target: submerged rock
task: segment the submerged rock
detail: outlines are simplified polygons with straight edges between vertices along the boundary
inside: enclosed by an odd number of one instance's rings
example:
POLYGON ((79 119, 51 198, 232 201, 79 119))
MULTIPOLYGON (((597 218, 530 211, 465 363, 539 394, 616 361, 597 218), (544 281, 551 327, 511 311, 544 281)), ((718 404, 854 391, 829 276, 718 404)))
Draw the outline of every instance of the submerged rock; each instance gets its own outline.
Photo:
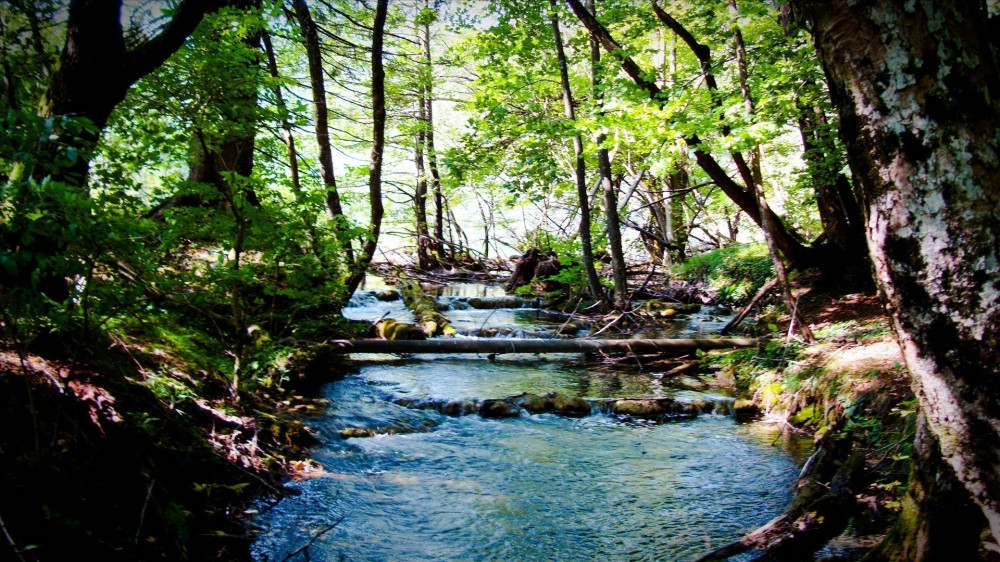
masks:
POLYGON ((526 393, 509 399, 515 405, 533 414, 548 413, 554 413, 571 417, 582 417, 591 414, 591 404, 581 397, 572 397, 556 392, 539 395, 526 393))
POLYGON ((369 428, 361 427, 348 427, 340 430, 339 434, 342 439, 375 437, 377 435, 394 435, 399 434, 422 433, 428 431, 437 425, 429 420, 425 420, 418 424, 414 425, 403 423, 396 425, 369 428))
POLYGON ((696 417, 701 411, 701 406, 693 403, 683 403, 671 398, 646 398, 644 399, 626 399, 612 400, 606 404, 607 409, 611 414, 646 419, 655 419, 665 417, 696 417))
POLYGON ((393 289, 389 289, 376 293, 375 297, 377 300, 385 302, 397 301, 401 298, 400 291, 393 289))
POLYGON ((761 412, 759 408, 752 400, 744 398, 735 400, 732 407, 733 416, 738 420, 748 420, 756 418, 760 416, 761 412))
POLYGON ((517 417, 520 413, 511 404, 504 400, 492 399, 487 399, 479 402, 477 408, 479 415, 485 418, 502 418, 517 417))

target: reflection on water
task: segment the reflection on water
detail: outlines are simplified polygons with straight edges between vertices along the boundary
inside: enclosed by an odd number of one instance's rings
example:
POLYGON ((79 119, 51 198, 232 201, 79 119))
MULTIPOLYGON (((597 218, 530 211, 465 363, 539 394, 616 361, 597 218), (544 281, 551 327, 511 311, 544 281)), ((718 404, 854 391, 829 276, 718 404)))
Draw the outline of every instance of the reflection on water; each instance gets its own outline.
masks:
MULTIPOLYGON (((777 427, 758 423, 739 424, 727 417, 710 415, 658 425, 631 424, 600 414, 579 419, 525 414, 513 419, 491 420, 474 415, 450 418, 431 410, 410 410, 389 401, 393 397, 456 399, 501 398, 525 392, 559 392, 594 399, 633 396, 673 396, 681 400, 716 396, 674 388, 649 372, 612 370, 580 362, 579 356, 504 356, 497 362, 474 356, 400 357, 368 356, 359 373, 324 388, 331 405, 326 415, 309 421, 325 442, 312 453, 325 470, 323 475, 292 484, 302 493, 284 499, 256 519, 262 530, 252 550, 257 560, 280 560, 316 538, 308 550, 310 560, 689 560, 727 543, 780 513, 791 500, 791 486, 809 442, 779 434, 777 427), (407 428, 411 433, 342 440, 338 434, 345 428, 407 428)), ((518 320, 518 311, 451 311, 453 321, 470 322, 493 312, 485 325, 508 321, 530 327, 544 326, 544 320, 518 320)), ((479 289, 461 288, 463 298, 479 289)))

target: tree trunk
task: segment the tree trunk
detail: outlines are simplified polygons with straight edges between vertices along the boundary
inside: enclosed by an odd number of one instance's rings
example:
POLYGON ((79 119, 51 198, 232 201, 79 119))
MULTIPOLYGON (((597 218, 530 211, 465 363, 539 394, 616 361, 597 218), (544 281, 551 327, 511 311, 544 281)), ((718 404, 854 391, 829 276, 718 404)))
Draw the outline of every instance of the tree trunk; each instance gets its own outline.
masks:
POLYGON ((994 540, 1000 540, 1000 371, 995 351, 1000 347, 1000 174, 1000 72, 984 2, 927 2, 914 5, 885 1, 854 3, 845 0, 795 1, 798 15, 811 23, 815 41, 841 121, 841 133, 853 172, 860 182, 866 208, 868 242, 880 289, 886 299, 928 428, 939 441, 941 454, 989 521, 994 540))
MULTIPOLYGON (((207 12, 218 8, 218 1, 184 0, 177 4, 172 16, 159 34, 128 49, 120 21, 121 1, 75 0, 69 3, 65 44, 58 65, 51 75, 46 93, 40 103, 39 114, 50 118, 72 116, 89 120, 94 125, 71 135, 62 134, 56 142, 40 142, 33 161, 19 161, 14 164, 9 180, 13 185, 33 176, 39 181, 47 176, 85 190, 90 161, 102 130, 105 126, 112 111, 124 98, 129 88, 142 77, 154 70, 181 46, 207 12), (78 156, 72 165, 54 172, 43 166, 33 167, 34 162, 54 162, 65 147, 74 147, 78 156)), ((44 273, 38 283, 38 289, 54 301, 61 302, 69 296, 70 289, 65 278, 44 273)), ((22 252, 34 254, 39 260, 62 251, 65 245, 50 238, 39 236, 32 243, 21 247, 22 252)), ((35 266, 20 273, 30 277, 35 266)))
MULTIPOLYGON (((323 63, 317 28, 305 0, 293 0, 295 16, 299 23, 307 55, 311 90, 313 101, 314 127, 319 152, 318 159, 323 183, 326 190, 326 204, 336 232, 340 234, 347 225, 337 187, 333 164, 328 122, 328 111, 323 71, 323 63)), ((352 242, 343 236, 338 236, 343 244, 348 263, 354 261, 352 242)))
POLYGON ((689 173, 682 165, 669 175, 668 191, 669 199, 667 205, 668 210, 666 214, 667 222, 667 238, 671 243, 673 253, 671 261, 675 263, 683 263, 686 259, 688 236, 689 230, 687 221, 685 216, 684 201, 689 191, 689 173))
MULTIPOLYGON (((627 269, 624 259, 621 238, 621 231, 615 186, 612 181, 612 173, 608 149, 601 147, 605 139, 605 134, 600 134, 597 139, 598 149, 598 167, 601 188, 603 192, 605 205, 606 229, 611 257, 614 292, 614 307, 618 310, 626 311, 628 304, 627 269)), ((591 51, 591 76, 594 99, 599 106, 603 97, 598 68, 600 60, 600 47, 596 39, 591 37, 590 43, 591 51)), ((593 0, 588 0, 587 10, 590 15, 596 14, 593 0)))
POLYGON ((172 17, 159 34, 130 49, 127 48, 120 19, 122 1, 74 0, 69 5, 65 45, 56 69, 52 74, 46 94, 40 105, 40 114, 45 117, 76 116, 88 119, 96 126, 94 130, 85 130, 71 138, 60 140, 77 148, 80 155, 76 165, 59 179, 83 186, 89 169, 89 158, 114 107, 123 100, 129 88, 142 77, 156 69, 181 46, 206 13, 219 7, 219 1, 182 0, 174 10, 172 17))
MULTIPOLYGON (((803 147, 803 158, 817 197, 817 206, 823 227, 824 237, 828 243, 839 251, 844 261, 867 262, 867 245, 865 240, 864 221, 860 207, 851 188, 850 180, 840 171, 844 164, 833 137, 837 132, 828 122, 822 108, 807 107, 797 99, 798 125, 803 147)), ((816 88, 814 84, 806 83, 803 88, 816 88)))
MULTIPOLYGON (((426 82, 422 73, 418 83, 418 124, 415 151, 415 163, 417 175, 414 199, 414 209, 417 240, 417 249, 418 267, 423 270, 429 270, 440 266, 433 252, 434 245, 429 232, 427 218, 427 196, 428 188, 424 157, 424 148, 426 144, 426 129, 427 125, 426 102, 426 82)), ((418 25, 417 33, 420 40, 420 30, 418 25)))
POLYGON ((381 223, 384 212, 382 198, 381 179, 385 138, 386 113, 385 104, 385 73, 383 61, 383 48, 384 30, 387 14, 387 0, 378 0, 373 27, 371 64, 372 72, 371 98, 373 109, 373 140, 369 168, 369 195, 371 214, 368 235, 353 266, 353 271, 347 283, 347 298, 349 299, 364 278, 376 250, 381 228, 381 223))
MULTIPOLYGON (((286 149, 294 194, 299 205, 305 205, 304 198, 305 194, 301 185, 298 158, 292 126, 288 118, 289 111, 283 97, 280 85, 276 83, 272 88, 278 108, 286 149)), ((309 234, 311 250, 323 267, 328 267, 328 263, 320 243, 320 239, 315 224, 315 216, 310 213, 303 217, 304 224, 309 234)), ((273 46, 270 36, 267 32, 263 32, 261 36, 268 65, 269 74, 276 80, 280 78, 273 46)))
MULTIPOLYGON (((425 68, 423 76, 424 80, 426 127, 426 135, 428 164, 432 182, 434 207, 435 207, 434 236, 432 245, 438 261, 445 257, 444 238, 444 205, 441 181, 437 163, 436 151, 434 141, 433 116, 433 65, 430 47, 430 24, 428 20, 424 24, 423 44, 425 68)), ((429 9, 429 1, 425 0, 423 9, 429 9)))
MULTIPOLYGON (((585 161, 581 136, 578 131, 573 138, 575 158, 575 178, 581 216, 579 230, 583 263, 590 292, 594 299, 605 300, 605 293, 598 276, 593 256, 591 230, 591 212, 586 177, 585 161)), ((564 117, 570 121, 575 121, 572 94, 569 81, 568 66, 559 26, 556 0, 550 0, 550 19, 555 43, 564 105, 564 117)))
MULTIPOLYGON (((797 311, 796 301, 793 297, 787 276, 786 269, 774 238, 767 211, 768 207, 764 190, 761 167, 761 153, 759 145, 755 142, 752 148, 749 163, 751 178, 748 188, 755 194, 762 220, 762 231, 781 291, 783 300, 790 316, 790 322, 796 325, 803 338, 810 343, 815 339, 808 325, 797 311)), ((735 0, 728 0, 728 6, 733 19, 731 25, 736 49, 739 83, 747 114, 751 116, 755 115, 755 104, 750 91, 748 81, 748 71, 745 46, 737 20, 739 13, 735 0)))

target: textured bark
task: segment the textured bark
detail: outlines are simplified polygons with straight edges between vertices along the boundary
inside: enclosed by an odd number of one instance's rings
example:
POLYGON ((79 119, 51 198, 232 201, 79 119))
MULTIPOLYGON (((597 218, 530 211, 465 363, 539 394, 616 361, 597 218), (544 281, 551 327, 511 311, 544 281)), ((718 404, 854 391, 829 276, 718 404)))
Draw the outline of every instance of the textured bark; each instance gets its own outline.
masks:
POLYGON ((878 284, 888 304, 921 407, 945 459, 988 520, 994 539, 1000 539, 1000 367, 995 355, 1000 343, 1000 128, 1000 70, 984 2, 850 2, 846 0, 794 2, 800 17, 811 23, 817 47, 841 121, 841 132, 853 171, 862 188, 867 215, 867 235, 878 284))
MULTIPOLYGON (((572 137, 575 156, 574 172, 581 217, 579 229, 583 262, 588 285, 592 296, 596 299, 605 300, 605 295, 595 265, 592 248, 591 225, 591 213, 587 183, 582 137, 578 132, 572 137)), ((568 66, 559 26, 556 0, 550 0, 550 17, 559 68, 564 107, 564 115, 568 121, 576 121, 569 79, 568 66)))
POLYGON ((383 59, 384 30, 387 14, 387 0, 378 0, 373 25, 371 64, 372 74, 371 99, 373 108, 373 139, 369 167, 369 198, 371 213, 368 236, 361 248, 348 283, 347 299, 351 296, 363 280, 377 247, 384 210, 382 199, 382 170, 385 139, 386 112, 385 103, 385 73, 383 59))
MULTIPOLYGON (((714 183, 758 225, 762 224, 760 211, 752 194, 743 186, 734 181, 710 153, 705 151, 702 140, 696 135, 692 134, 683 139, 694 154, 698 164, 714 183)), ((569 6, 589 31, 592 37, 607 51, 620 58, 623 71, 655 101, 661 101, 662 93, 659 87, 645 76, 647 76, 631 57, 621 56, 623 50, 607 30, 583 5, 580 0, 565 0, 569 6)), ((773 230, 772 234, 781 252, 795 265, 806 265, 818 262, 820 257, 815 250, 806 246, 791 236, 780 219, 769 207, 766 212, 773 230)))
MULTIPOLYGON (((606 229, 612 262, 613 289, 613 306, 618 310, 626 310, 628 305, 627 268, 624 259, 621 238, 621 228, 618 211, 616 189, 612 181, 612 173, 608 149, 601 147, 605 139, 605 134, 600 134, 597 139, 598 149, 598 167, 601 188, 604 196, 605 208, 606 229)), ((595 100, 600 104, 603 96, 597 68, 600 61, 600 47, 597 40, 591 36, 591 77, 595 100)), ((587 0, 587 13, 593 17, 595 13, 594 0, 587 0)))

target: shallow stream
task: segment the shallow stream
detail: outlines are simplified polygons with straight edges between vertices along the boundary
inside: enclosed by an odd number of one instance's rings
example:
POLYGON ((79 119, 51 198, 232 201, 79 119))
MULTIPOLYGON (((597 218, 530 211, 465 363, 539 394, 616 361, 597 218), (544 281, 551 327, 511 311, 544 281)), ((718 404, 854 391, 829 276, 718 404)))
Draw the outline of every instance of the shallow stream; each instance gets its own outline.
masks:
MULTIPOLYGON (((395 399, 476 400, 555 391, 595 402, 610 398, 658 396, 726 403, 728 396, 673 386, 653 372, 585 363, 580 355, 502 355, 496 362, 480 356, 358 356, 360 372, 325 386, 323 394, 331 403, 326 413, 308 421, 324 440, 312 456, 324 468, 321 475, 290 484, 302 493, 262 508, 256 522, 262 529, 252 551, 257 560, 279 561, 308 544, 308 560, 689 560, 729 542, 780 513, 791 501, 791 486, 809 443, 779 434, 778 427, 758 422, 741 424, 724 415, 712 414, 690 419, 654 423, 595 412, 582 418, 526 414, 506 419, 487 419, 474 414, 451 418, 432 410, 409 409, 391 401, 395 399), (372 438, 340 438, 344 428, 403 428, 409 433, 378 433, 372 438)), ((499 328, 510 336, 533 337, 558 329, 568 319, 529 308, 483 310, 462 307, 463 298, 503 296, 502 290, 478 284, 447 288, 439 298, 458 330, 499 328)), ((389 309, 391 318, 407 319, 402 303, 376 301, 370 284, 344 312, 350 318, 373 321, 389 309)), ((720 320, 707 314, 676 323, 676 335, 709 332, 720 320)))

